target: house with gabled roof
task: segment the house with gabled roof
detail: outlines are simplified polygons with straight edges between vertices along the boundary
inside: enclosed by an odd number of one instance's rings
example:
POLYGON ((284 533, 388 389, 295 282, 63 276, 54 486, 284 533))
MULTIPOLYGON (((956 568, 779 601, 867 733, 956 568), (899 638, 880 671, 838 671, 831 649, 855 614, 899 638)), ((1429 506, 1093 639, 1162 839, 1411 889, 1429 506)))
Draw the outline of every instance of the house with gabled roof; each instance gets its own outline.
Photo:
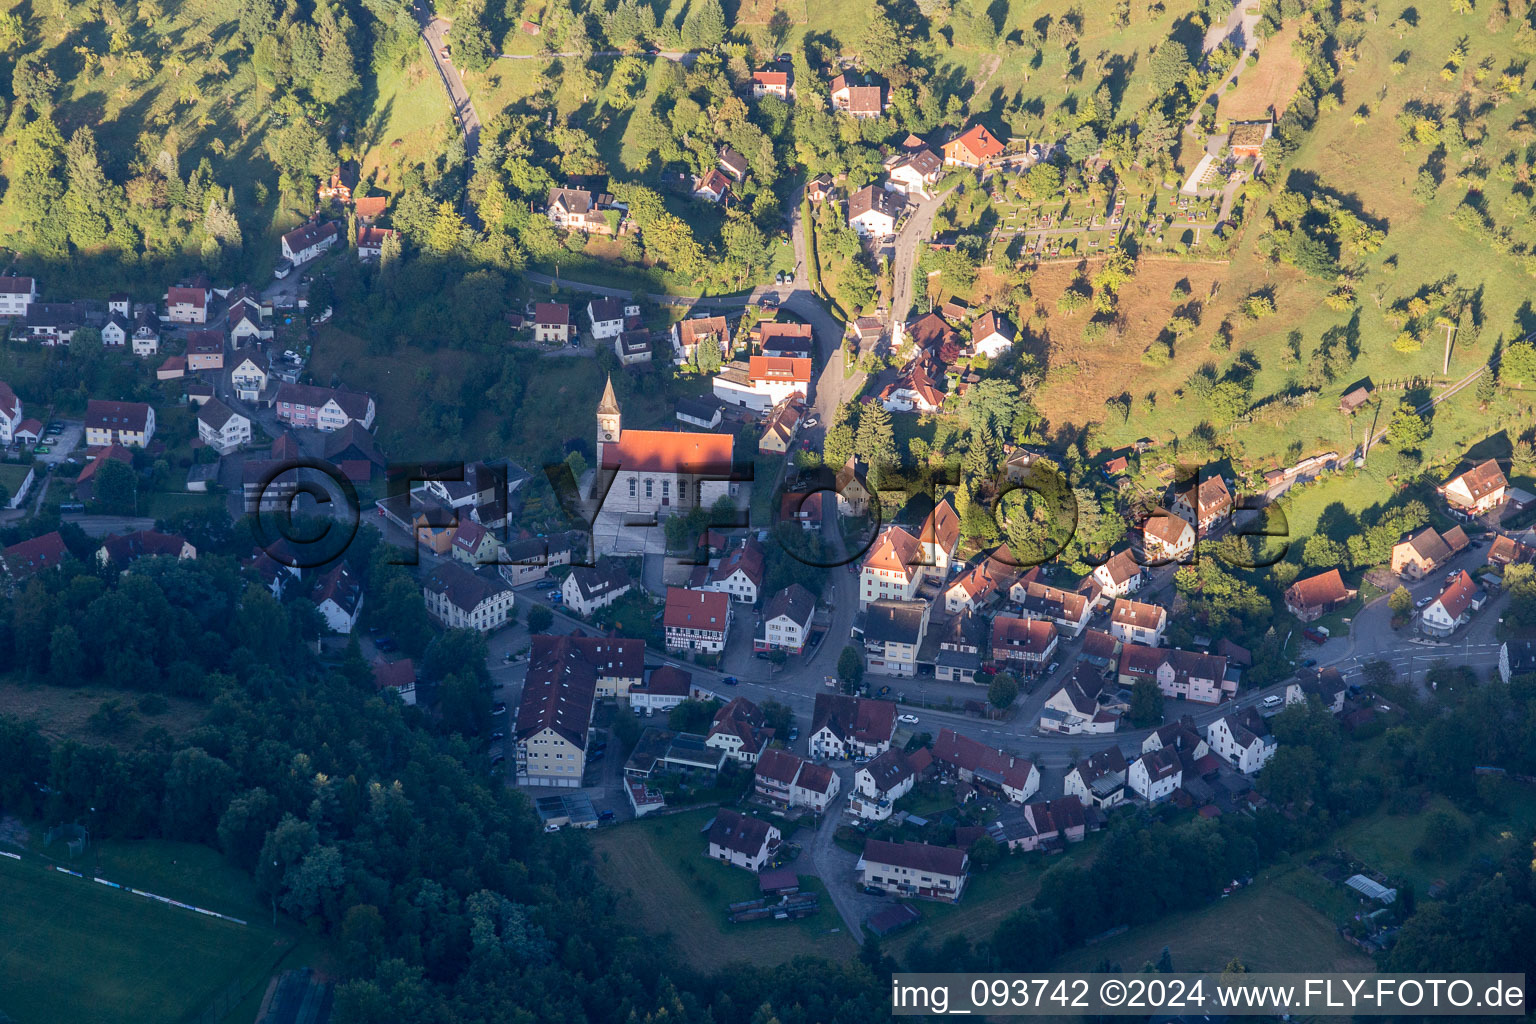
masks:
POLYGON ((1182 560, 1194 551, 1196 539, 1196 530, 1186 519, 1165 510, 1156 509, 1142 525, 1141 530, 1143 547, 1148 557, 1166 562, 1182 560))
MULTIPOLYGON (((626 320, 626 311, 624 303, 618 298, 603 296, 596 296, 588 301, 587 313, 591 326, 591 332, 594 339, 599 340, 614 338, 623 333, 626 320)), ((634 307, 637 315, 639 307, 634 307)))
POLYGON ((1185 487, 1176 490, 1172 511, 1203 534, 1211 530, 1231 514, 1234 506, 1231 492, 1220 474, 1205 475, 1201 473, 1185 487))
POLYGON ((455 560, 471 567, 496 564, 501 548, 494 534, 477 522, 460 518, 448 550, 455 560))
POLYGON ((752 340, 759 346, 761 355, 772 357, 791 358, 810 358, 814 351, 814 333, 811 324, 795 323, 773 320, 762 320, 751 331, 752 340))
POLYGON ((1497 461, 1493 459, 1487 459, 1447 481, 1438 490, 1453 510, 1471 516, 1481 515, 1496 507, 1504 501, 1508 487, 1508 482, 1497 461))
POLYGON ((118 444, 128 447, 147 447, 154 434, 156 426, 154 409, 148 403, 109 401, 92 399, 87 402, 85 418, 85 433, 87 446, 100 447, 118 444))
POLYGON ((909 601, 913 598, 926 570, 920 542, 903 527, 891 526, 884 530, 871 546, 861 566, 859 594, 859 606, 861 611, 877 600, 909 601))
POLYGON ((1099 699, 1107 681, 1097 669, 1085 663, 1079 663, 1057 691, 1049 696, 1042 707, 1039 726, 1042 731, 1071 735, 1095 735, 1115 732, 1120 720, 1119 714, 1101 705, 1099 699))
MULTIPOLYGON (((690 672, 674 666, 664 665, 656 668, 640 682, 628 687, 626 695, 632 707, 647 709, 651 712, 665 712, 691 698, 693 693, 692 677, 690 672)), ((643 662, 643 641, 638 641, 642 646, 639 652, 643 662)))
POLYGON ((575 336, 576 330, 571 318, 570 307, 566 303, 540 302, 535 304, 532 325, 535 340, 542 343, 565 344, 575 336))
POLYGON ((1064 793, 1076 797, 1085 805, 1105 810, 1124 802, 1129 766, 1119 746, 1112 746, 1078 762, 1068 772, 1064 781, 1064 793))
POLYGON ((1030 675, 1041 672, 1056 652, 1059 640, 1058 631, 1050 621, 999 615, 993 618, 991 642, 991 656, 994 663, 1030 675))
POLYGON ((1470 620, 1472 613, 1481 609, 1485 599, 1479 587, 1465 571, 1461 571, 1420 614, 1419 629, 1425 634, 1438 637, 1449 636, 1470 620))
POLYGON ((198 436, 203 443, 221 454, 226 453, 250 442, 253 437, 249 418, 237 412, 215 397, 202 405, 198 412, 197 419, 198 436))
POLYGON ((1176 754, 1167 748, 1144 753, 1128 766, 1126 784, 1131 791, 1149 803, 1155 803, 1168 798, 1182 783, 1182 765, 1176 754))
POLYGON ((1007 317, 994 310, 989 310, 976 319, 971 328, 973 353, 995 359, 1012 349, 1017 334, 1016 330, 1007 317))
POLYGON ((590 727, 597 696, 598 666, 578 637, 535 635, 531 639, 528 669, 512 730, 518 783, 572 788, 581 787, 590 727))
POLYGON ((697 567, 688 585, 697 590, 718 592, 728 594, 732 600, 751 605, 757 603, 764 582, 766 552, 754 536, 743 539, 712 567, 697 567))
POLYGON ((340 236, 338 223, 334 221, 311 221, 283 235, 281 241, 282 256, 296 267, 317 257, 337 242, 340 236))
POLYGON ((1156 647, 1160 645, 1167 623, 1167 611, 1161 606, 1119 598, 1113 603, 1110 620, 1110 633, 1123 643, 1136 643, 1156 647))
POLYGON ((343 387, 333 388, 285 382, 279 385, 273 398, 272 407, 279 421, 294 427, 315 429, 324 432, 339 430, 355 420, 366 429, 373 427, 376 410, 375 400, 368 394, 343 387))
MULTIPOLYGON (((939 627, 937 653, 931 655, 934 675, 939 681, 973 683, 982 667, 983 658, 989 654, 985 649, 989 622, 982 615, 966 610, 950 617, 948 623, 939 627)), ((928 664, 927 656, 920 654, 920 664, 928 664)))
POLYGON ((36 281, 33 277, 5 275, 0 277, 0 317, 10 318, 25 317, 29 307, 37 298, 40 292, 36 281))
POLYGON ((1010 597, 1019 607, 1020 618, 1042 620, 1051 623, 1064 636, 1077 637, 1086 628, 1094 603, 1090 598, 1090 592, 1082 589, 1069 591, 1051 586, 1040 581, 1037 575, 1031 574, 1011 586, 1010 597))
POLYGON ((1311 622, 1349 603, 1359 592, 1345 584, 1339 569, 1332 569, 1325 572, 1295 581, 1285 592, 1285 602, 1287 610, 1303 622, 1311 622))
POLYGON ((916 676, 918 650, 922 647, 928 626, 930 607, 927 601, 876 600, 870 603, 862 614, 862 637, 867 672, 909 678, 916 676))
POLYGON ((602 555, 593 566, 578 566, 572 569, 560 589, 564 605, 582 616, 590 616, 614 603, 631 590, 633 583, 622 562, 602 555))
POLYGON ((26 579, 39 572, 60 567, 69 554, 61 536, 56 530, 24 541, 0 550, 0 566, 13 584, 26 579))
POLYGON ((93 447, 86 450, 85 463, 75 481, 73 490, 76 500, 83 502, 89 502, 95 499, 96 476, 106 462, 119 462, 131 468, 133 460, 132 452, 120 445, 114 444, 104 447, 93 447))
POLYGON ((792 448, 795 436, 805 413, 805 406, 802 395, 797 392, 775 405, 768 415, 758 446, 758 454, 786 454, 792 448))
POLYGON ((627 229, 627 204, 616 202, 612 195, 577 188, 553 187, 548 194, 545 215, 552 224, 563 229, 601 235, 617 235, 627 229))
POLYGON ((1139 591, 1143 576, 1143 568, 1128 548, 1116 553, 1104 563, 1094 569, 1092 576, 1099 585, 1103 599, 1111 599, 1122 598, 1139 591))
POLYGON ((763 821, 721 806, 706 831, 709 858, 756 873, 761 871, 777 853, 782 841, 780 829, 763 821))
POLYGON ((910 195, 926 196, 928 188, 937 183, 943 172, 941 159, 919 139, 915 146, 903 147, 887 164, 887 180, 886 187, 910 195))
POLYGON ((940 900, 955 903, 961 898, 968 875, 969 861, 968 854, 962 850, 913 842, 896 843, 870 839, 866 843, 857 866, 861 882, 866 889, 878 889, 892 895, 940 900))
POLYGON ((1331 712, 1337 715, 1343 711, 1347 685, 1340 669, 1330 666, 1319 669, 1305 668, 1299 670, 1296 679, 1287 685, 1285 698, 1286 704, 1303 703, 1314 698, 1331 712))
POLYGON ((792 64, 777 60, 753 71, 751 81, 751 94, 754 99, 760 99, 765 96, 771 95, 788 102, 793 95, 793 71, 792 64))
POLYGON ((718 653, 724 649, 732 617, 731 596, 725 592, 706 591, 677 587, 668 587, 663 617, 666 646, 671 650, 687 650, 718 653))
POLYGON ((711 722, 705 741, 707 746, 725 751, 728 756, 744 764, 755 765, 774 738, 774 730, 766 725, 761 709, 749 699, 738 697, 718 709, 711 722))
POLYGON ((873 757, 889 749, 896 729, 896 705, 890 701, 869 699, 838 694, 818 693, 815 698, 812 723, 808 738, 808 747, 812 757, 820 759, 843 759, 860 755, 873 757))
POLYGON ((979 124, 971 126, 947 142, 943 146, 944 162, 946 166, 979 167, 1002 154, 1005 148, 1003 142, 979 124))
POLYGON ((833 111, 845 112, 858 119, 877 117, 884 112, 887 99, 884 79, 872 74, 850 71, 835 75, 829 86, 829 97, 833 111))
MULTIPOLYGON (((1431 526, 1426 526, 1412 534, 1406 536, 1395 545, 1391 553, 1390 568, 1397 575, 1413 580, 1421 579, 1432 573, 1455 554, 1443 536, 1431 526)), ((1465 541, 1465 533, 1460 535, 1465 541)))
POLYGON ((973 611, 981 609, 1006 594, 1023 572, 1014 559, 1008 545, 1003 544, 956 578, 944 591, 945 610, 952 614, 966 610, 973 611))
POLYGON ((1246 775, 1260 771, 1276 751, 1276 741, 1271 733, 1266 719, 1254 708, 1246 708, 1219 718, 1207 727, 1206 738, 1212 752, 1246 775))
POLYGON ((1487 561, 1490 566, 1500 568, 1513 564, 1525 564, 1536 562, 1536 548, 1525 544, 1507 535, 1498 535, 1493 541, 1489 549, 1487 561))
POLYGON ((376 691, 381 693, 388 691, 398 695, 403 703, 408 706, 416 706, 416 689, 418 681, 414 662, 407 658, 393 662, 389 662, 381 659, 373 661, 372 666, 376 691))
POLYGON ((230 372, 230 381, 238 399, 247 402, 258 402, 265 391, 270 379, 270 365, 267 355, 256 348, 252 347, 240 353, 230 372))
POLYGON ((5 381, 0 381, 0 444, 9 444, 14 441, 16 430, 24 420, 23 404, 12 388, 5 381))
POLYGON ((810 591, 798 583, 794 583, 772 596, 764 609, 758 634, 754 639, 754 651, 783 650, 790 654, 800 654, 809 636, 816 607, 816 599, 810 591))
POLYGON ((173 323, 202 324, 207 323, 209 307, 212 301, 212 288, 206 278, 178 284, 167 289, 165 300, 167 311, 167 318, 173 323))
POLYGON ((1177 649, 1152 648, 1136 644, 1125 644, 1121 650, 1117 674, 1120 685, 1128 687, 1139 681, 1152 681, 1166 697, 1214 705, 1236 694, 1237 680, 1228 678, 1227 658, 1177 649))
POLYGON ((361 581, 351 573, 345 562, 338 561, 336 565, 317 580, 310 596, 328 627, 336 633, 350 634, 355 627, 363 607, 364 597, 361 581))
POLYGON ((910 754, 896 749, 887 750, 857 769, 854 775, 853 790, 849 795, 848 811, 855 816, 865 820, 880 821, 890 817, 895 802, 911 790, 922 773, 931 762, 931 755, 927 748, 919 748, 910 754))
POLYGON ((933 761, 961 781, 990 789, 1016 804, 1023 804, 1040 789, 1040 772, 1033 762, 1007 753, 960 734, 947 727, 941 730, 932 748, 933 761))
POLYGON ((894 234, 896 223, 904 211, 906 204, 902 194, 876 185, 868 185, 850 195, 848 200, 847 223, 862 238, 885 239, 894 234))
POLYGON ((683 366, 695 361, 695 354, 698 344, 707 339, 719 348, 722 360, 729 359, 733 352, 733 342, 728 323, 724 315, 686 318, 672 326, 671 337, 675 365, 683 366))
POLYGON ((693 198, 701 199, 711 203, 721 203, 731 194, 731 179, 718 168, 711 168, 694 180, 692 187, 693 198))

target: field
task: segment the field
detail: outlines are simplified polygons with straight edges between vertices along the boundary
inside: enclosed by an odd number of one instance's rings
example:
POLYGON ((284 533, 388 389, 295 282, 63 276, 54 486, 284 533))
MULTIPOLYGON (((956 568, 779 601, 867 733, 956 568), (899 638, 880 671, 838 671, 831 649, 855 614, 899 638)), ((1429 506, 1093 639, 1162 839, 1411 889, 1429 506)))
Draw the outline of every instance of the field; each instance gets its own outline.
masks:
POLYGON ((713 810, 706 808, 680 814, 657 816, 592 835, 598 873, 605 883, 622 893, 626 891, 641 924, 648 932, 669 935, 683 956, 700 968, 707 969, 742 960, 759 965, 780 964, 803 954, 837 960, 851 957, 857 949, 817 879, 802 875, 802 884, 824 894, 818 914, 797 922, 756 922, 732 926, 725 921, 725 907, 729 903, 758 897, 754 874, 705 859, 701 829, 713 816, 713 810))
POLYGON ((127 749, 134 748, 150 728, 165 728, 173 737, 183 735, 203 721, 207 710, 197 703, 176 697, 167 697, 168 710, 158 715, 146 715, 136 712, 119 731, 103 733, 92 727, 90 720, 104 700, 116 699, 132 709, 141 695, 135 691, 97 686, 73 688, 19 682, 13 676, 0 677, 0 714, 12 715, 23 720, 36 720, 43 735, 54 741, 73 738, 88 743, 109 743, 127 749))
POLYGON ((1468 816, 1444 797, 1434 797, 1418 814, 1394 815, 1381 811, 1349 824, 1338 836, 1335 845, 1355 859, 1383 873, 1411 881, 1421 896, 1435 880, 1453 879, 1460 875, 1478 858, 1492 854, 1500 844, 1500 834, 1507 829, 1518 834, 1536 822, 1536 802, 1528 788, 1511 783, 1505 785, 1502 805, 1510 812, 1505 820, 1490 824, 1468 816), (1412 852, 1422 841, 1426 816, 1433 811, 1445 811, 1468 831, 1468 839, 1457 858, 1447 861, 1428 861, 1414 857, 1412 852))
POLYGON ((1201 909, 1176 914, 1065 954, 1053 968, 1060 971, 1094 970, 1103 960, 1119 964, 1126 972, 1136 972, 1144 963, 1157 961, 1165 945, 1169 949, 1176 971, 1220 971, 1235 957, 1252 972, 1281 971, 1374 971, 1372 959, 1339 938, 1328 919, 1271 879, 1261 879, 1257 884, 1201 909))
POLYGON ((1219 98, 1218 119, 1233 121, 1261 120, 1269 117, 1272 108, 1277 115, 1282 114, 1303 79, 1304 66, 1291 49, 1299 34, 1299 28, 1288 27, 1260 45, 1258 65, 1242 68, 1236 81, 1236 87, 1219 98))
POLYGON ((34 855, 21 862, 0 859, 0 901, 7 909, 7 941, 0 948, 0 976, 7 978, 2 1009, 20 1024, 44 1024, 66 1018, 86 1024, 136 1020, 177 1021, 202 1011, 218 998, 231 1007, 252 989, 260 989, 272 969, 294 945, 295 935, 269 928, 250 892, 250 880, 205 848, 169 843, 102 844, 99 870, 100 876, 248 920, 243 926, 161 904, 46 868, 34 855))

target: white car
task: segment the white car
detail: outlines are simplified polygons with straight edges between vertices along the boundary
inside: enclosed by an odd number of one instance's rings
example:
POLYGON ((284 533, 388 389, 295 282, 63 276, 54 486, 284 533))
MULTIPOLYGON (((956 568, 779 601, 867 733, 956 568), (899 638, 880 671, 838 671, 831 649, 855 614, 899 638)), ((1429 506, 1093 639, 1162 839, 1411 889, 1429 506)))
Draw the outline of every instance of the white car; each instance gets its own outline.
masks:
POLYGON ((1278 695, 1271 695, 1264 698, 1260 705, 1265 709, 1272 709, 1280 707, 1284 702, 1283 698, 1278 695))
POLYGON ((559 824, 550 823, 545 825, 543 831, 546 833, 552 833, 559 832, 562 828, 559 824))
POLYGON ((903 714, 898 717, 898 721, 905 724, 913 725, 918 724, 919 720, 917 716, 910 714, 903 714))

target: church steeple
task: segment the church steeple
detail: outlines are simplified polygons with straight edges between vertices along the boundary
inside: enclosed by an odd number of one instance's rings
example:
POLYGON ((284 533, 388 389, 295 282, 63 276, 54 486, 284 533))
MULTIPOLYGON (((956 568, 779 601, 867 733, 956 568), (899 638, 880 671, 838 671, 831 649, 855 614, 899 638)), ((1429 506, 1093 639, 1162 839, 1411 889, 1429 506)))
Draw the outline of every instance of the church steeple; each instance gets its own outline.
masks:
POLYGON ((621 411, 615 395, 610 374, 602 399, 597 409, 597 464, 600 468, 604 463, 604 448, 606 444, 618 445, 621 433, 621 411))

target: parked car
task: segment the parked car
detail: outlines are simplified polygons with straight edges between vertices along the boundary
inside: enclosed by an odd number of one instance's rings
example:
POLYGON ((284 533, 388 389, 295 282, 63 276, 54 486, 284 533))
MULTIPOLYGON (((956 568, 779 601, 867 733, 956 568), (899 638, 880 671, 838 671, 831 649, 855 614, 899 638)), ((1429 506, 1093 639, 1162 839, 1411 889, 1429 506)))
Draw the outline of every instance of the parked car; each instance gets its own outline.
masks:
POLYGON ((905 724, 918 724, 919 720, 918 716, 910 714, 903 714, 898 717, 898 721, 905 724))
POLYGON ((637 705, 632 707, 633 714, 637 717, 642 717, 647 709, 637 705))
POLYGON ((48 455, 51 451, 51 447, 46 444, 39 444, 33 448, 33 454, 38 455, 48 455))
POLYGON ((798 739, 799 732, 797 727, 791 727, 788 734, 788 738, 791 743, 798 739))
POLYGON ((506 714, 508 710, 507 705, 503 702, 498 702, 492 706, 492 716, 497 716, 506 714))
POLYGON ((544 826, 543 831, 546 833, 552 833, 559 832, 561 828, 560 824, 549 823, 544 826))
POLYGON ((1321 645, 1327 642, 1327 635, 1315 629, 1307 628, 1303 634, 1305 638, 1315 644, 1321 645))
POLYGON ((1269 695, 1262 700, 1261 706, 1266 709, 1272 709, 1280 707, 1284 703, 1283 698, 1277 695, 1269 695))
POLYGON ((724 685, 735 686, 739 684, 738 678, 734 676, 727 676, 723 678, 724 685))
POLYGON ((616 812, 612 810, 604 810, 599 813, 599 821, 602 822, 613 821, 616 817, 616 812))
POLYGON ((1305 668, 1314 668, 1318 663, 1315 658, 1308 658, 1301 661, 1301 666, 1305 668))
POLYGON ((494 742, 495 741, 503 740, 505 736, 504 732, 498 731, 490 733, 490 740, 494 742))
POLYGON ((562 600, 562 595, 560 590, 557 589, 546 592, 546 599, 552 602, 557 602, 562 600))
POLYGON ((1430 595, 1419 599, 1416 603, 1414 607, 1421 609, 1426 607, 1434 601, 1434 597, 1430 595))
POLYGON ((838 685, 835 677, 829 675, 824 677, 824 685, 829 688, 834 688, 838 685))

